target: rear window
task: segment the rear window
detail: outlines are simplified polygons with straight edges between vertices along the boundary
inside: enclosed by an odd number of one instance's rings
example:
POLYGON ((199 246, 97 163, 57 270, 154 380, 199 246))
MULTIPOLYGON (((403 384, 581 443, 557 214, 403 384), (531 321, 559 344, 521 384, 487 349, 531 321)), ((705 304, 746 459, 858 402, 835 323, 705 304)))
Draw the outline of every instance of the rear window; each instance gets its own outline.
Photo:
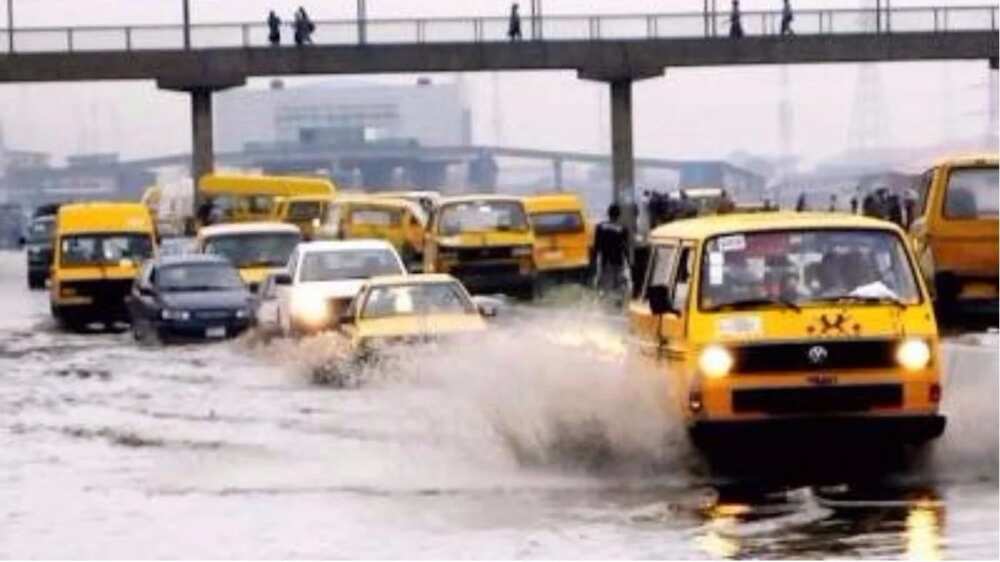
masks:
POLYGON ((358 209, 351 212, 350 217, 350 223, 357 225, 384 226, 398 226, 401 222, 400 213, 396 211, 377 209, 358 209))
POLYGON ((538 234, 577 233, 584 231, 584 225, 582 216, 577 212, 553 212, 547 213, 531 214, 531 220, 534 231, 538 234))
POLYGON ((998 185, 998 168, 994 167, 990 168, 956 168, 950 173, 944 203, 944 216, 949 219, 961 219, 997 218, 998 212, 998 193, 1000 189, 998 185))
POLYGON ((315 201, 311 202, 305 201, 289 203, 288 218, 294 220, 309 220, 321 217, 323 211, 321 202, 315 201))

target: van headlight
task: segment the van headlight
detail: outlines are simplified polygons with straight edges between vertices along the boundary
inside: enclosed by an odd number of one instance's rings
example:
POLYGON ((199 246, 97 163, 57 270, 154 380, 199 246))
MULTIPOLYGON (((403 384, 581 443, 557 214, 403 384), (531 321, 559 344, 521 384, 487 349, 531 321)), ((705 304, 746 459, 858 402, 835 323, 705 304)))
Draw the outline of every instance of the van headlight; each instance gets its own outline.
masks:
POLYGON ((906 369, 911 371, 915 371, 923 369, 930 363, 931 355, 930 347, 925 341, 918 339, 908 339, 900 343, 896 351, 896 359, 899 364, 906 369))
POLYGON ((328 320, 329 313, 327 300, 318 294, 305 291, 298 291, 293 294, 291 305, 291 313, 294 318, 310 325, 318 325, 324 323, 328 320))
POLYGON ((725 348, 719 345, 711 345, 704 348, 700 354, 698 360, 698 365, 702 373, 710 378, 721 378, 727 376, 732 368, 734 363, 732 354, 725 348))
POLYGON ((161 311, 161 316, 163 320, 185 321, 190 319, 190 312, 185 310, 165 309, 161 311))

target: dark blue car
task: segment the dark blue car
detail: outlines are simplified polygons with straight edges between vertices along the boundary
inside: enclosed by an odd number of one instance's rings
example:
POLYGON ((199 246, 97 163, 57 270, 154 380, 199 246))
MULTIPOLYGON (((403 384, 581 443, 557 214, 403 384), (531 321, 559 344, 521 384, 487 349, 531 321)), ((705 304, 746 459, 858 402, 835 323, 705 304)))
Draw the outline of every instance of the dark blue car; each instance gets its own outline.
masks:
POLYGON ((175 339, 221 339, 238 335, 253 325, 255 304, 253 297, 241 279, 237 270, 224 257, 212 255, 183 255, 162 257, 146 262, 139 272, 128 300, 134 338, 141 342, 175 339))

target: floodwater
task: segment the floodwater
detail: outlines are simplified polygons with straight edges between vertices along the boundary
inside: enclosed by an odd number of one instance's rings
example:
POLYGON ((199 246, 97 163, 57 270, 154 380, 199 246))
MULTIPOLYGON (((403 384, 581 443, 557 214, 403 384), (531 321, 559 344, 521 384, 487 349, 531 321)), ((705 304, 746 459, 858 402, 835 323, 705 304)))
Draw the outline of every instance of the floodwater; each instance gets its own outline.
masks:
POLYGON ((845 480, 827 476, 820 481, 747 481, 712 474, 656 404, 657 380, 626 368, 620 329, 613 322, 578 309, 549 314, 513 314, 488 336, 471 343, 392 357, 352 389, 315 384, 311 374, 334 354, 324 338, 295 342, 249 338, 218 344, 139 348, 127 333, 62 334, 49 318, 46 293, 26 290, 23 254, 0 252, 0 558, 438 558, 678 558, 763 557, 996 558, 998 554, 997 340, 994 335, 964 336, 947 344, 945 408, 950 424, 944 437, 906 466, 858 478, 851 466, 865 459, 843 456, 845 480))

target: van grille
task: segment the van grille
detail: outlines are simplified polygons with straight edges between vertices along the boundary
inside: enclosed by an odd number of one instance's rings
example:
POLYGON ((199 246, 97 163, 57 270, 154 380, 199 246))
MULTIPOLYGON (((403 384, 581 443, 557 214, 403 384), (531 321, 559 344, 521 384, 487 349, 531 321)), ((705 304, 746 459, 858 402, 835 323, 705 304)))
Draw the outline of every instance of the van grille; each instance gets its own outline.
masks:
POLYGON ((895 367, 895 352, 897 344, 896 340, 855 340, 853 341, 816 341, 797 343, 757 344, 737 347, 732 350, 734 357, 733 373, 786 372, 796 372, 820 370, 842 370, 888 368, 895 367), (809 353, 815 348, 822 348, 824 353, 809 353), (822 359, 817 362, 816 358, 821 355, 822 359))
POLYGON ((133 284, 133 279, 122 279, 114 280, 102 279, 100 280, 74 281, 67 281, 60 284, 62 290, 70 288, 75 292, 75 296, 84 296, 92 298, 95 304, 110 303, 122 303, 126 295, 130 294, 133 284))
POLYGON ((779 388, 736 390, 732 392, 732 410, 737 413, 752 412, 778 414, 828 413, 839 412, 855 412, 878 408, 901 407, 903 397, 902 385, 866 385, 836 386, 817 388, 779 388))
POLYGON ((457 250, 458 261, 494 260, 501 259, 509 259, 513 257, 514 246, 499 246, 495 247, 461 248, 457 250))

